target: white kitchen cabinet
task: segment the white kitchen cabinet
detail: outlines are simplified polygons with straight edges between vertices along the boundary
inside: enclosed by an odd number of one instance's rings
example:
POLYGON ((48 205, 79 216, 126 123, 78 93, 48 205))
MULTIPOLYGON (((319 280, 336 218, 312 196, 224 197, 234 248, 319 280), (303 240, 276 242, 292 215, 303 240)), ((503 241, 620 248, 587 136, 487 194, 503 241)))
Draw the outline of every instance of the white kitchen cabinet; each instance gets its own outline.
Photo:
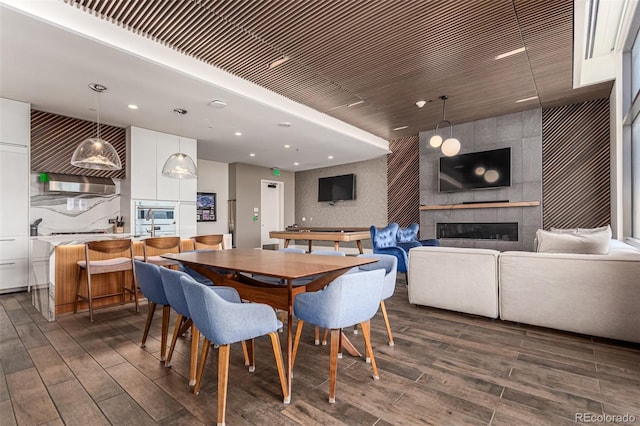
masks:
MULTIPOLYGON (((197 193, 197 179, 178 179, 179 185, 179 191, 180 201, 191 202, 195 202, 197 193)), ((197 163, 197 140, 180 137, 180 152, 186 154, 190 157, 197 163)))
POLYGON ((174 135, 158 133, 157 138, 156 164, 157 176, 157 200, 171 200, 178 201, 179 199, 180 184, 179 179, 163 176, 162 173, 163 167, 167 159, 172 155, 179 152, 179 137, 174 135))
POLYGON ((28 146, 30 143, 30 104, 9 99, 4 98, 0 98, 0 142, 17 145, 28 146))
POLYGON ((167 159, 173 154, 179 152, 186 152, 195 162, 197 157, 197 147, 196 140, 146 129, 131 127, 128 133, 128 142, 129 149, 127 181, 124 193, 130 192, 131 199, 183 201, 195 202, 196 194, 197 179, 178 179, 162 176, 162 168, 167 159))
POLYGON ((28 281, 29 259, 29 181, 30 105, 26 103, 0 98, 0 292, 20 290, 27 287, 28 281))
POLYGON ((196 208, 195 203, 181 202, 178 208, 178 232, 180 236, 184 239, 197 235, 196 208))
POLYGON ((2 143, 0 140, 0 192, 1 196, 0 211, 0 237, 17 236, 28 236, 29 232, 29 170, 28 147, 2 143))
POLYGON ((127 162, 127 179, 125 183, 130 187, 131 198, 136 199, 156 199, 156 132, 139 128, 131 127, 127 134, 128 152, 130 156, 127 162))

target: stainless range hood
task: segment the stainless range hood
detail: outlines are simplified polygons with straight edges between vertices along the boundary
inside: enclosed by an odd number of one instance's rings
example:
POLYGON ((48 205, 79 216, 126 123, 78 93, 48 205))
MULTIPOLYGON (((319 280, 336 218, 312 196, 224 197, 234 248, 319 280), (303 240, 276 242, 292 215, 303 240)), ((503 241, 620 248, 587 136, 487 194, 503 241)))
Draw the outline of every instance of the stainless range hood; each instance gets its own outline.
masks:
POLYGON ((72 175, 53 173, 48 173, 49 180, 45 184, 45 190, 49 191, 81 193, 87 193, 105 195, 111 195, 116 193, 115 184, 111 178, 72 175))

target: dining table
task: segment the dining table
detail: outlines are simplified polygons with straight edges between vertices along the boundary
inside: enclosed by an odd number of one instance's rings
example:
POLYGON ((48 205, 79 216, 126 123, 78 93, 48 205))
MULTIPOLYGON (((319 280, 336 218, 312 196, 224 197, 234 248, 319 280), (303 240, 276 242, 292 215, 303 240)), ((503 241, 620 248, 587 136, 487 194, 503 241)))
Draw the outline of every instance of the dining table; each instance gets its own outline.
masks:
MULTIPOLYGON (((286 362, 287 392, 283 402, 287 405, 291 402, 293 333, 292 324, 294 299, 300 293, 320 290, 344 273, 355 267, 376 262, 377 258, 346 256, 328 256, 259 249, 243 249, 236 248, 225 250, 196 251, 162 255, 163 257, 181 262, 211 280, 216 285, 233 287, 237 290, 241 298, 248 301, 267 304, 276 309, 284 310, 287 314, 286 335, 286 362), (253 274, 279 278, 284 284, 267 283, 253 278, 253 274), (304 284, 296 285, 295 281, 304 278, 312 278, 312 281, 304 280, 304 284)), ((354 356, 360 354, 344 335, 342 341, 345 349, 354 356)))

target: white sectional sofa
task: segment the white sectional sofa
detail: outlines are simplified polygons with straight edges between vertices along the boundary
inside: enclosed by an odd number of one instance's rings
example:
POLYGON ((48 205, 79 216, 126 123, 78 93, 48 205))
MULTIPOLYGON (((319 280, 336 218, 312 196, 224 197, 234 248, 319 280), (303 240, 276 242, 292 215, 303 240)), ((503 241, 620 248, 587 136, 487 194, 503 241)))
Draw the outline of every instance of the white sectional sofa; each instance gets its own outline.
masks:
POLYGON ((499 315, 501 319, 574 332, 640 343, 640 251, 617 240, 611 240, 607 255, 519 252, 500 253, 490 250, 437 247, 424 247, 411 249, 409 255, 409 302, 495 318, 499 315), (490 268, 495 258, 496 270, 490 268))
POLYGON ((497 319, 499 313, 498 284, 498 259, 500 252, 487 249, 456 248, 450 247, 425 247, 412 248, 409 252, 408 287, 409 303, 440 308, 484 316, 497 319))

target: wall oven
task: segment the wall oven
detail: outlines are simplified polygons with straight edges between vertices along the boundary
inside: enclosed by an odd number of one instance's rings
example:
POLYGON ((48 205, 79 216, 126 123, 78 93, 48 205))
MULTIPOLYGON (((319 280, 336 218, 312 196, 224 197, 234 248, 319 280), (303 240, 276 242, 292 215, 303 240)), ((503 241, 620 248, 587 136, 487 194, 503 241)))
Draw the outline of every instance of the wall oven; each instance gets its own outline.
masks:
POLYGON ((177 235, 177 228, 176 224, 177 214, 177 203, 169 201, 138 200, 134 201, 135 211, 135 236, 150 237, 172 235, 177 235))

